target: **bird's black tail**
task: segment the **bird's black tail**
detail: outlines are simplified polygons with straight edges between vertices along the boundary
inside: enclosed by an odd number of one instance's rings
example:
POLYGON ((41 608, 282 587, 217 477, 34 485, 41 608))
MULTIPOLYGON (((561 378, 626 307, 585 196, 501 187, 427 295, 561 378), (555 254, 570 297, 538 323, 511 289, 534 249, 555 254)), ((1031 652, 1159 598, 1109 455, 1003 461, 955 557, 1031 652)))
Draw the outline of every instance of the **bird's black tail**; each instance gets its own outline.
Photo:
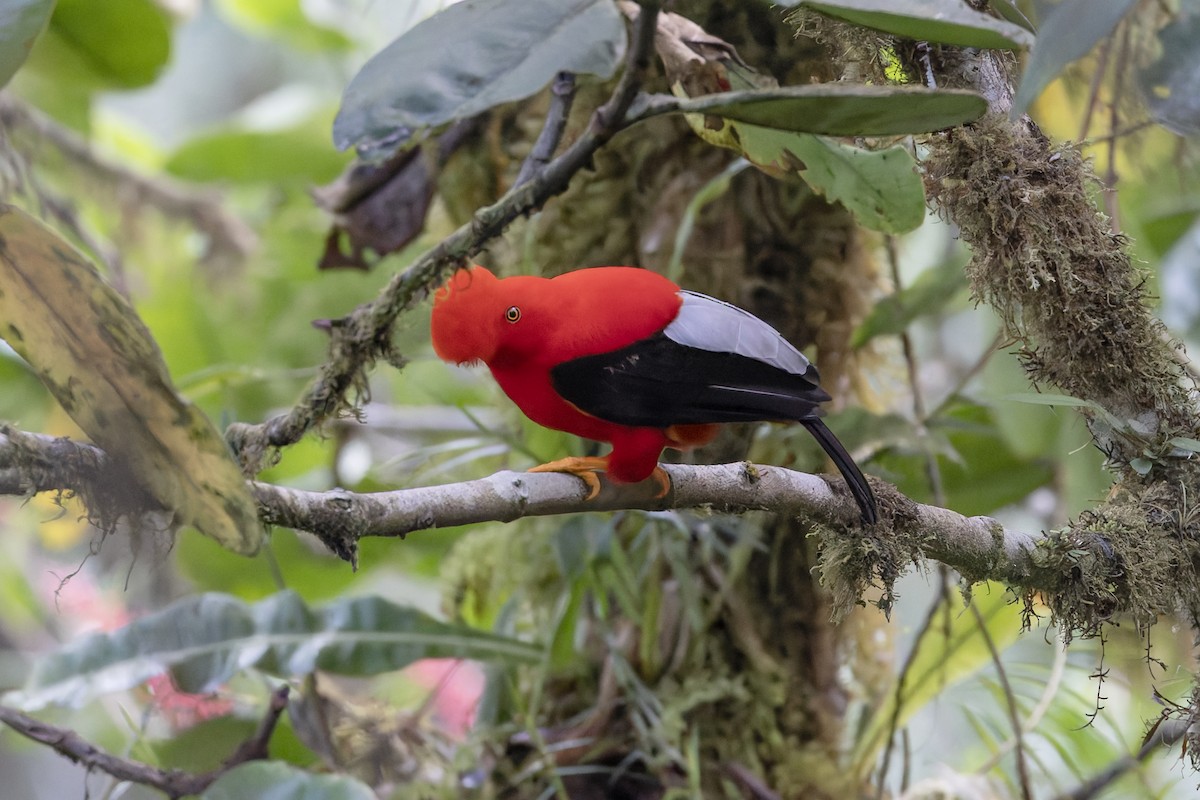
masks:
POLYGON ((825 424, 817 417, 800 420, 833 461, 844 478, 860 508, 863 520, 869 525, 877 522, 877 512, 875 498, 867 480, 844 447, 825 424))

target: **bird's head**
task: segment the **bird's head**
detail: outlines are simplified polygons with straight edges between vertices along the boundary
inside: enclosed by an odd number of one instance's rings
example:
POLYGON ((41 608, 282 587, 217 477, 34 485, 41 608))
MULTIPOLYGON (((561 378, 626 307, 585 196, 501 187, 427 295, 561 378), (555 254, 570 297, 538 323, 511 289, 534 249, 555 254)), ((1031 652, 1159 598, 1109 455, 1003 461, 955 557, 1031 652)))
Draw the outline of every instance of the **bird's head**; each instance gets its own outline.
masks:
POLYGON ((435 295, 431 321, 431 337, 435 352, 441 360, 461 364, 491 361, 501 341, 501 327, 506 324, 504 302, 498 291, 499 281, 486 267, 474 266, 458 270, 435 295))

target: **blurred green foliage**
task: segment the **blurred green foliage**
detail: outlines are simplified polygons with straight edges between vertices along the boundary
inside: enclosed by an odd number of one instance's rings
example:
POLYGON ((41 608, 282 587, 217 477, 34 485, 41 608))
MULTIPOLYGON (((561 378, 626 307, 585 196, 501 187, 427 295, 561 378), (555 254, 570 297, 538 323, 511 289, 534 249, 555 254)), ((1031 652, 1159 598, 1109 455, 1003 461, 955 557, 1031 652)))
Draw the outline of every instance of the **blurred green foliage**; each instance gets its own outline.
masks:
MULTIPOLYGON (((452 227, 436 206, 422 237, 371 272, 317 271, 330 219, 315 207, 308 190, 335 177, 350 159, 332 147, 330 129, 340 90, 400 24, 390 4, 346 3, 341 19, 295 0, 176 3, 61 0, 10 91, 68 130, 88 134, 97 157, 123 174, 87 169, 47 144, 23 167, 34 181, 10 185, 9 200, 51 215, 37 193, 59 199, 79 229, 68 232, 124 286, 161 347, 176 383, 218 423, 259 422, 290 407, 325 356, 327 336, 311 322, 345 315, 452 227), (212 259, 211 220, 149 201, 128 188, 139 180, 166 183, 197 199, 214 192, 256 238, 243 257, 212 259)), ((735 582, 761 547, 757 519, 667 514, 576 515, 365 541, 356 573, 305 534, 277 530, 257 559, 239 558, 198 535, 106 539, 69 512, 50 526, 60 509, 44 498, 0 501, 0 684, 7 690, 23 684, 30 659, 87 631, 118 627, 177 598, 218 591, 252 604, 291 589, 311 605, 371 594, 428 610, 496 635, 524 637, 543 653, 536 669, 491 664, 478 716, 508 733, 530 726, 548 684, 587 672, 624 635, 635 636, 641 661, 607 663, 643 719, 679 725, 704 692, 737 698, 738 676, 706 675, 661 705, 654 684, 674 659, 694 658, 721 597, 705 582, 713 568, 735 582), (678 636, 669 643, 654 638, 664 627, 678 636)), ((963 288, 964 254, 947 226, 931 220, 898 240, 901 285, 882 290, 854 343, 881 364, 868 380, 879 402, 830 414, 829 423, 869 471, 894 482, 915 501, 940 502, 964 514, 996 514, 1018 527, 1051 528, 1103 496, 1108 488, 1101 457, 1074 411, 1005 401, 1029 387, 1007 348, 988 356, 996 325, 963 288), (897 339, 908 336, 918 363, 926 417, 916 420, 897 339)), ((524 420, 481 372, 445 367, 429 351, 425 310, 401 322, 395 344, 412 361, 401 373, 381 365, 372 374, 366 426, 334 425, 288 449, 260 480, 305 488, 373 491, 477 477, 595 448, 524 420)), ((1142 721, 1156 715, 1140 640, 1130 634, 1109 643, 1104 656, 1115 672, 1101 687, 1093 678, 1099 647, 1087 644, 1064 656, 1037 631, 1018 640, 1020 614, 997 587, 977 587, 1022 714, 1038 724, 1029 733, 1038 789, 1066 790, 1137 747, 1142 721), (1113 699, 1092 728, 1080 731, 1100 692, 1113 699)), ((1007 709, 981 632, 954 599, 941 599, 928 627, 919 622, 941 591, 931 575, 906 578, 891 626, 899 654, 878 657, 895 674, 913 647, 920 689, 899 700, 917 746, 912 777, 932 781, 946 763, 1002 796, 1015 796, 1007 709)), ((272 682, 245 673, 217 693, 237 709, 192 727, 174 727, 162 706, 136 687, 69 713, 54 709, 47 717, 112 750, 165 767, 200 770, 214 766, 253 730, 272 682)), ((1152 279, 1200 213, 1195 162, 1158 131, 1134 152, 1093 150, 1120 173, 1121 220, 1152 279)), ((0 345, 0 418, 26 430, 75 435, 29 369, 0 345)), ((823 468, 818 448, 799 429, 765 425, 755 430, 752 458, 814 471, 823 468)), ((1185 797, 1190 785, 1156 763, 1114 788, 1115 796, 1185 797)), ((320 747, 290 718, 272 739, 272 758, 305 767, 321 762, 320 747)), ((1086 93, 1066 82, 1070 101, 1033 110, 1065 139, 1076 135, 1086 93)), ((231 795, 250 786, 292 786, 298 774, 275 763, 228 776, 231 795)), ((880 733, 879 710, 895 708, 895 695, 853 698, 862 720, 846 737, 880 733)), ((1153 656, 1181 664, 1190 642, 1156 629, 1153 656)), ((847 742, 870 766, 887 736, 847 742)), ((1173 676, 1153 684, 1173 698, 1188 693, 1186 682, 1173 676)), ((417 706, 436 688, 402 677, 417 706)), ((343 689, 362 698, 385 690, 364 680, 343 689)), ((39 766, 4 733, 0 749, 39 766)), ((1166 301, 1200 296, 1200 279, 1166 301)), ((1198 331, 1199 301, 1182 327, 1198 331)), ((356 796, 357 785, 313 796, 356 796)), ((436 5, 416 3, 408 25, 436 5)))

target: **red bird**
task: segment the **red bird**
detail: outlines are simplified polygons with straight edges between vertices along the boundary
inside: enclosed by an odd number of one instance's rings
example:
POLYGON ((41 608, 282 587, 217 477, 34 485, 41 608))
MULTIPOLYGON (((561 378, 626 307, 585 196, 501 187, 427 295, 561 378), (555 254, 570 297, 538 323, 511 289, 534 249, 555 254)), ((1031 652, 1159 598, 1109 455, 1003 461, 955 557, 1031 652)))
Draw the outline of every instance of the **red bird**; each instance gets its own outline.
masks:
POLYGON ((837 465, 868 523, 877 521, 875 498, 864 476, 839 441, 817 416, 819 404, 831 398, 818 384, 818 370, 771 326, 742 309, 704 295, 684 290, 657 273, 633 267, 599 267, 574 271, 551 279, 521 276, 498 279, 482 266, 459 270, 436 296, 431 325, 433 347, 440 358, 451 363, 485 363, 502 389, 530 419, 544 426, 613 445, 610 455, 602 458, 567 458, 531 470, 571 472, 586 480, 594 497, 600 487, 594 471, 603 469, 615 483, 633 483, 655 475, 666 490, 670 480, 657 464, 663 448, 687 449, 710 442, 723 422, 792 420, 803 424, 837 465))

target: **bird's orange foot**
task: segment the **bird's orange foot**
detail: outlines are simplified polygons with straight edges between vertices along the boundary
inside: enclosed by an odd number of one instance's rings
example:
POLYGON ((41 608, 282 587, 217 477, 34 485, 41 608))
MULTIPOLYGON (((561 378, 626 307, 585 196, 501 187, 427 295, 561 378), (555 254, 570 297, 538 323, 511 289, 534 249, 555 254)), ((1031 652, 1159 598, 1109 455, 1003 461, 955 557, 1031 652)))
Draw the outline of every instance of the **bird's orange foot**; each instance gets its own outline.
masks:
POLYGON ((654 480, 659 486, 659 491, 653 496, 656 500, 664 498, 670 492, 672 485, 670 477, 666 471, 660 466, 656 466, 651 474, 650 479, 654 480))
POLYGON ((607 459, 600 457, 568 457, 530 468, 527 472, 558 472, 571 474, 580 478, 589 487, 589 493, 585 499, 590 500, 595 498, 600 492, 601 484, 596 472, 607 468, 607 459))

